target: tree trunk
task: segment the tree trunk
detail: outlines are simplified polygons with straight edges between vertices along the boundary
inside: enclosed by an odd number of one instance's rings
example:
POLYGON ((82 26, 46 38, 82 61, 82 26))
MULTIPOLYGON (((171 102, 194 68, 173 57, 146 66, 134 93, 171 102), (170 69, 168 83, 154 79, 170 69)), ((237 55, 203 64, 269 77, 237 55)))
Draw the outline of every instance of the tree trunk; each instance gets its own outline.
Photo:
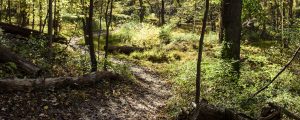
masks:
MULTIPOLYGON (((0 26, 1 28, 5 33, 9 33, 19 35, 23 37, 27 37, 27 38, 31 36, 38 38, 41 38, 46 37, 49 35, 36 30, 32 30, 27 28, 24 28, 17 26, 6 23, 1 23, 0 21, 0 26)), ((66 44, 66 38, 59 36, 54 36, 53 38, 53 42, 64 44, 66 44)))
POLYGON ((11 24, 12 20, 11 22, 11 0, 8 0, 8 7, 7 14, 9 23, 11 24))
POLYGON ((203 23, 202 27, 201 36, 199 42, 198 58, 197 62, 197 66, 196 83, 196 96, 195 102, 198 106, 199 101, 200 102, 201 82, 201 70, 202 54, 203 51, 204 37, 206 29, 206 24, 208 16, 209 6, 209 0, 206 0, 206 6, 203 20, 202 25, 203 23))
POLYGON ((53 20, 53 27, 54 35, 57 35, 57 31, 58 27, 57 22, 57 0, 54 0, 54 11, 53 9, 54 13, 53 17, 54 15, 53 20))
POLYGON ((102 81, 103 80, 114 80, 123 78, 120 75, 109 72, 93 72, 93 73, 81 76, 82 77, 67 77, 51 78, 47 78, 27 79, 20 79, 16 78, 12 79, 4 79, 0 80, 0 91, 28 91, 40 89, 53 88, 64 88, 68 86, 80 86, 80 87, 89 85, 93 85, 102 81))
MULTIPOLYGON (((221 34, 223 34, 223 39, 219 41, 223 41, 223 46, 221 54, 223 59, 228 60, 232 60, 239 61, 240 59, 240 47, 241 31, 242 27, 241 26, 241 22, 242 4, 242 0, 223 0, 222 18, 222 26, 223 30, 221 34)), ((233 65, 234 71, 237 71, 235 72, 239 73, 239 62, 235 62, 233 65)))
POLYGON ((109 43, 108 45, 109 37, 109 30, 112 18, 113 4, 113 0, 108 0, 106 11, 106 16, 105 14, 106 18, 106 34, 105 49, 105 55, 104 66, 104 70, 107 71, 107 65, 108 55, 108 51, 109 45, 108 47, 109 43), (109 3, 110 5, 110 12, 108 15, 109 3))
POLYGON ((164 25, 165 23, 165 4, 164 0, 161 0, 161 25, 164 25))
POLYGON ((54 11, 54 18, 53 25, 54 31, 54 35, 58 35, 60 30, 60 12, 58 7, 60 6, 56 5, 60 3, 60 1, 59 0, 55 0, 54 11))
POLYGON ((224 32, 223 21, 223 17, 225 13, 223 12, 225 12, 224 9, 224 1, 222 0, 221 3, 221 7, 220 12, 221 12, 219 16, 219 25, 220 23, 219 30, 219 43, 222 43, 224 39, 224 35, 223 30, 224 32))
POLYGON ((275 5, 272 4, 272 2, 270 2, 270 9, 269 9, 271 16, 272 26, 273 30, 276 30, 276 25, 277 21, 276 16, 276 9, 275 5))
POLYGON ((52 46, 53 32, 53 20, 52 5, 52 0, 49 0, 48 7, 48 16, 49 14, 48 19, 48 40, 49 38, 48 45, 48 52, 49 50, 48 54, 48 58, 51 59, 52 59, 52 46))
POLYGON ((289 26, 291 27, 292 26, 294 22, 293 19, 294 19, 293 16, 293 9, 294 1, 292 0, 288 0, 288 7, 289 5, 288 9, 289 8, 288 12, 289 14, 289 18, 288 16, 289 20, 289 26))
POLYGON ((42 32, 43 21, 42 18, 42 4, 41 0, 39 0, 39 31, 42 32))
POLYGON ((99 24, 100 22, 99 27, 98 40, 97 44, 98 52, 98 61, 100 61, 100 43, 102 31, 102 21, 103 15, 102 17, 103 13, 103 9, 104 1, 101 1, 100 8, 99 12, 100 10, 99 17, 99 24))
POLYGON ((91 72, 93 72, 97 71, 97 64, 95 52, 94 48, 93 37, 93 29, 92 31, 93 17, 94 1, 92 0, 90 0, 89 11, 89 17, 87 23, 88 40, 87 43, 88 41, 89 55, 90 53, 91 65, 91 72))
POLYGON ((16 64, 18 68, 22 69, 24 71, 28 74, 34 75, 38 74, 38 73, 40 70, 41 69, 32 63, 26 60, 25 59, 18 56, 6 48, 2 46, 0 46, 0 63, 12 62, 16 64))
POLYGON ((276 30, 279 30, 280 26, 281 19, 284 19, 281 17, 280 6, 277 1, 278 0, 274 0, 276 12, 276 18, 275 16, 276 20, 276 30))
POLYGON ((217 107, 206 102, 208 101, 204 100, 199 103, 199 106, 193 109, 188 111, 184 111, 178 116, 177 120, 280 120, 282 119, 282 115, 285 114, 287 118, 298 120, 300 119, 300 117, 291 112, 284 108, 279 106, 272 103, 268 103, 268 106, 262 108, 260 116, 257 118, 253 118, 245 114, 241 113, 239 113, 231 109, 219 107, 217 107))
POLYGON ((206 101, 201 101, 196 108, 194 108, 191 112, 183 111, 183 113, 178 116, 177 120, 254 120, 254 119, 244 114, 235 112, 235 111, 225 108, 223 108, 217 107, 207 103, 206 101))
POLYGON ((2 22, 2 17, 3 13, 2 15, 3 11, 3 0, 0 0, 0 22, 2 22))
POLYGON ((32 0, 33 4, 32 2, 32 28, 34 31, 35 25, 35 0, 32 0))
POLYGON ((144 5, 143 0, 139 0, 140 9, 139 7, 140 12, 139 17, 140 15, 140 23, 142 23, 144 19, 145 10, 145 6, 144 5))

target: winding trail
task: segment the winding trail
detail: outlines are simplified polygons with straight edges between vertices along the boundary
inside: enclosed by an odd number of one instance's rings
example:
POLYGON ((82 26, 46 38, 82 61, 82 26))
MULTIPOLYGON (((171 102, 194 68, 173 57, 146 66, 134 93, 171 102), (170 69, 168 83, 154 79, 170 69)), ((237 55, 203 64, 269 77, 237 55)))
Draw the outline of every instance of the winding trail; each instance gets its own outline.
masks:
MULTIPOLYGON (((102 119, 107 120, 105 119, 114 120, 144 120, 167 119, 162 113, 161 115, 162 110, 166 105, 167 100, 171 97, 170 86, 166 81, 162 79, 155 73, 150 71, 146 68, 139 66, 135 65, 130 62, 117 59, 110 56, 110 61, 115 64, 126 65, 130 71, 136 78, 135 85, 130 87, 127 93, 120 93, 121 95, 117 97, 109 96, 108 100, 102 101, 98 101, 102 103, 100 104, 95 101, 94 108, 97 112, 95 114, 95 110, 91 111, 82 111, 82 119, 102 119)), ((87 51, 84 47, 77 45, 76 42, 81 38, 78 38, 71 40, 70 45, 74 50, 81 50, 87 51)))

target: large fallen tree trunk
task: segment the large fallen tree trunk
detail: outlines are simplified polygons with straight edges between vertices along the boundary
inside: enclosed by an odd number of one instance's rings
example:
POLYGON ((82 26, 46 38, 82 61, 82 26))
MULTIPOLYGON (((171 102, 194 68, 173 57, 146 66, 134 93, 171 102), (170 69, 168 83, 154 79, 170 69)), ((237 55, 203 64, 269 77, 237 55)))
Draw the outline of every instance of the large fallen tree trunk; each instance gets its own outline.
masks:
POLYGON ((0 63, 12 62, 16 64, 18 68, 22 69, 24 71, 29 74, 34 75, 35 75, 40 72, 41 69, 31 62, 28 61, 23 58, 19 57, 19 56, 12 52, 8 49, 0 45, 0 63))
MULTIPOLYGON (((47 37, 47 34, 40 32, 39 31, 30 29, 17 26, 5 23, 0 22, 0 28, 6 33, 16 34, 24 37, 28 37, 32 36, 37 38, 42 37, 47 37)), ((65 38, 61 36, 54 36, 53 41, 53 42, 60 43, 64 44, 68 42, 67 41, 66 38, 65 38)))
POLYGON ((122 53, 128 55, 136 51, 139 52, 144 51, 144 49, 139 47, 127 46, 109 46, 108 48, 108 52, 113 53, 122 53))
POLYGON ((252 120, 254 119, 244 114, 238 113, 235 112, 229 109, 217 107, 209 104, 206 102, 200 102, 198 106, 197 104, 197 108, 192 109, 192 111, 191 112, 185 111, 182 112, 182 114, 180 114, 177 120, 252 120))
POLYGON ((284 115, 285 113, 286 117, 297 120, 300 120, 300 118, 296 115, 286 109, 271 103, 268 104, 269 106, 262 108, 261 115, 260 114, 259 118, 254 118, 250 117, 245 114, 241 113, 238 113, 230 109, 218 107, 212 105, 207 103, 208 102, 200 102, 196 109, 195 106, 190 112, 186 110, 182 111, 182 113, 178 116, 177 120, 281 120, 282 118, 283 113, 284 115))
POLYGON ((92 85, 96 83, 100 82, 103 80, 118 80, 123 78, 120 75, 109 72, 103 71, 105 72, 95 72, 90 74, 84 75, 80 77, 66 77, 52 78, 48 78, 28 79, 17 79, 19 78, 11 79, 4 79, 0 80, 0 91, 29 91, 38 89, 55 88, 62 88, 68 86, 79 86, 92 85))

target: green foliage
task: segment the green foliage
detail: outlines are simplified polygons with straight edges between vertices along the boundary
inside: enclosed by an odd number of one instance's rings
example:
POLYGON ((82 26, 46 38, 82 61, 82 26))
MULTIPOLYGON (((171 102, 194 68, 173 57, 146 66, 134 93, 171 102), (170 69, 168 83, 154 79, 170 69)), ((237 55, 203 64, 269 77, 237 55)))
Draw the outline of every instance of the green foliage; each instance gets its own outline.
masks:
POLYGON ((241 10, 243 10, 242 14, 243 13, 242 19, 244 20, 248 19, 252 19, 251 16, 256 18, 260 18, 260 20, 262 20, 266 19, 265 13, 263 12, 263 8, 259 0, 243 0, 243 9, 241 10))
POLYGON ((186 33, 178 32, 174 32, 172 33, 171 34, 171 38, 172 42, 176 42, 189 41, 195 41, 199 40, 199 35, 198 35, 191 33, 186 33))
POLYGON ((142 52, 134 52, 129 56, 135 59, 142 59, 150 61, 155 63, 159 63, 168 62, 170 59, 170 57, 168 56, 166 51, 160 50, 155 48, 148 51, 142 52))
POLYGON ((174 26, 175 25, 169 24, 164 26, 163 26, 160 31, 159 34, 159 38, 161 39, 161 43, 165 44, 169 44, 171 41, 171 31, 174 26))
POLYGON ((159 28, 154 26, 150 24, 142 23, 144 24, 132 22, 130 23, 128 23, 121 26, 115 31, 114 31, 113 35, 117 37, 115 38, 121 40, 125 43, 130 44, 134 46, 144 47, 148 48, 149 47, 157 46, 160 44, 159 33, 159 28))
MULTIPOLYGON (((270 56, 264 54, 260 48, 247 46, 248 47, 243 46, 243 55, 247 56, 247 59, 241 64, 241 74, 238 80, 233 76, 231 72, 233 68, 231 68, 231 63, 225 62, 206 53, 213 51, 206 51, 203 58, 202 71, 201 95, 211 103, 217 105, 238 110, 253 116, 258 116, 260 111, 262 106, 269 102, 273 102, 291 109, 297 113, 299 110, 299 101, 298 101, 300 93, 298 93, 300 84, 296 81, 300 77, 288 69, 267 89, 261 93, 254 99, 245 104, 245 100, 251 95, 264 86, 278 73, 282 66, 281 64, 275 63, 273 61, 274 54, 277 54, 277 51, 268 50, 272 52, 270 56)), ((194 100, 195 88, 196 62, 195 60, 186 60, 184 61, 178 61, 168 65, 168 67, 164 68, 169 75, 174 84, 173 91, 176 91, 175 96, 170 100, 168 109, 171 115, 175 115, 179 112, 181 107, 186 107, 194 100)))

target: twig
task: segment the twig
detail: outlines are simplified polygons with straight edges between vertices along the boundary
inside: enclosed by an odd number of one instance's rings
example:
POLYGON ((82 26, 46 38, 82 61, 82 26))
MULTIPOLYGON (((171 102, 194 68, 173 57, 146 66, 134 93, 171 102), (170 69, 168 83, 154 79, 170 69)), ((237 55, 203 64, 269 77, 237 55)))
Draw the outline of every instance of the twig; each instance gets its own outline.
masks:
POLYGON ((250 97, 246 100, 249 101, 251 99, 252 99, 261 92, 266 89, 280 76, 292 62, 296 57, 298 53, 300 50, 300 45, 299 47, 294 54, 291 60, 283 67, 279 73, 277 73, 277 75, 272 79, 270 83, 269 83, 265 86, 255 93, 250 97))

